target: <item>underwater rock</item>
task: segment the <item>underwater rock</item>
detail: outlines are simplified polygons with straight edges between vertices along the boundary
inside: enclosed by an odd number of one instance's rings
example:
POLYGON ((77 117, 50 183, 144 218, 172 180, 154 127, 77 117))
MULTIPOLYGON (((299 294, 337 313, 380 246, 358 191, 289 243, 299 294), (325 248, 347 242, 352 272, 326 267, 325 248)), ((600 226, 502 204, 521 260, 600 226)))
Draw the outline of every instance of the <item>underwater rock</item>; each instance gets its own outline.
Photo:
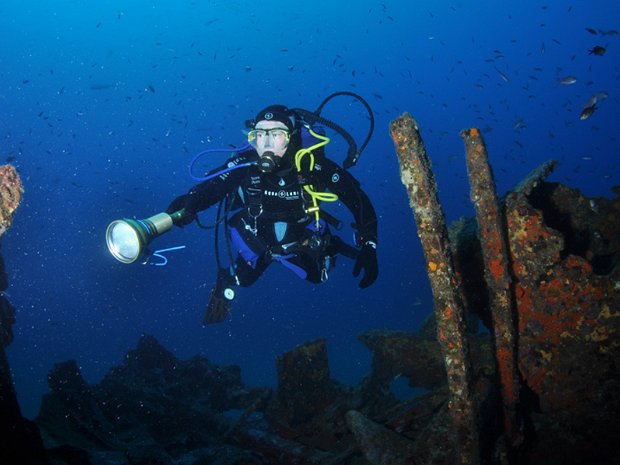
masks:
POLYGON ((0 168, 0 238, 12 224, 13 214, 20 205, 23 191, 21 180, 15 168, 11 165, 2 165, 0 168))
MULTIPOLYGON (((330 378, 326 342, 324 338, 300 345, 278 357, 276 361, 278 380, 278 386, 276 394, 265 407, 265 417, 270 426, 284 439, 297 442, 298 446, 310 446, 328 454, 320 459, 317 463, 340 463, 341 457, 345 457, 357 449, 352 434, 347 428, 344 416, 348 410, 359 407, 360 399, 354 389, 344 386, 330 378)), ((316 460, 318 454, 314 451, 311 455, 312 460, 316 460)))
POLYGON ((261 428, 251 427, 245 427, 240 429, 234 436, 238 444, 262 459, 262 460, 255 463, 266 464, 324 465, 329 464, 335 459, 334 455, 330 453, 313 446, 313 445, 287 439, 283 437, 271 429, 268 425, 264 424, 261 428))
POLYGON ((413 442, 401 436, 385 427, 370 420, 359 412, 352 410, 346 414, 347 422, 354 434, 367 460, 373 465, 379 465, 412 464, 416 463, 415 456, 415 451, 413 442))
POLYGON ((331 379, 329 370, 326 343, 325 338, 316 341, 305 343, 278 357, 276 361, 278 380, 278 385, 275 402, 278 404, 271 409, 277 409, 277 415, 285 419, 289 425, 293 425, 306 422, 332 404, 338 398, 346 395, 346 389, 331 379))
MULTIPOLYGON (((0 463, 5 464, 46 465, 50 463, 47 455, 44 449, 43 442, 36 424, 22 416, 12 379, 8 360, 4 348, 5 336, 0 347, 0 463)), ((2 325, 6 324, 6 307, 13 309, 5 298, 1 295, 0 304, 3 309, 2 325)), ((0 329, 3 330, 4 325, 0 329)))
POLYGON ((71 360, 54 365, 48 376, 48 383, 51 393, 44 396, 40 412, 36 419, 42 433, 45 442, 48 447, 58 447, 69 445, 76 448, 87 449, 107 448, 116 449, 121 448, 122 444, 114 436, 112 423, 105 417, 91 388, 85 381, 75 360, 71 360), (65 437, 71 437, 71 442, 66 442, 65 437))
POLYGON ((374 393, 387 389, 391 381, 402 376, 409 379, 413 385, 427 389, 434 389, 446 384, 446 375, 437 339, 429 339, 415 334, 404 332, 380 330, 371 330, 361 334, 359 338, 373 354, 371 374, 365 380, 366 389, 374 393))
POLYGON ((15 322, 15 309, 4 295, 0 295, 0 347, 4 348, 11 344, 13 340, 13 334, 12 327, 15 322))
MULTIPOLYGON (((0 255, 0 463, 5 464, 17 463, 27 465, 45 465, 49 463, 49 459, 44 449, 42 440, 36 424, 22 416, 14 386, 8 359, 4 350, 13 340, 13 334, 12 327, 15 322, 15 310, 8 300, 5 292, 8 286, 8 281, 2 257, 0 255)), ((13 216, 20 203, 23 190, 19 176, 15 168, 10 165, 2 165, 0 169, 0 238, 12 224, 13 216)))
POLYGON ((165 463, 189 450, 205 449, 220 444, 225 434, 230 428, 230 421, 226 414, 229 410, 240 410, 250 406, 261 390, 246 388, 242 383, 238 366, 220 367, 199 356, 186 360, 178 360, 151 335, 142 335, 136 349, 126 354, 123 365, 113 368, 97 385, 88 385, 83 379, 75 361, 60 363, 53 368, 49 376, 50 393, 44 396, 37 421, 48 447, 68 445, 95 452, 110 451, 118 453, 125 452, 136 460, 159 460, 165 463))

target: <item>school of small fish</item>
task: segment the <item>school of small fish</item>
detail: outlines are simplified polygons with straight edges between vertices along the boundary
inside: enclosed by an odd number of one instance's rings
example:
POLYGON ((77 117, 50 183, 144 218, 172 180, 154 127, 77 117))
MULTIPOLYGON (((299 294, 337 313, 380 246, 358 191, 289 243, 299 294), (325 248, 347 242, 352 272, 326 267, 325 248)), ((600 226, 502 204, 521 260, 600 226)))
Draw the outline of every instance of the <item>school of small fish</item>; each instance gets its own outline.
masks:
MULTIPOLYGON (((596 110, 598 104, 607 98, 607 92, 601 91, 591 96, 583 106, 578 118, 583 121, 589 118, 596 110)), ((605 30, 586 27, 585 30, 592 35, 614 37, 620 35, 619 31, 613 29, 609 30, 605 30)), ((567 87, 575 84, 579 81, 575 75, 566 75, 558 77, 556 81, 558 85, 567 87)), ((607 47, 598 44, 587 50, 588 55, 603 57, 607 51, 607 47)), ((510 79, 507 73, 494 66, 495 71, 502 81, 509 83, 510 79)), ((493 50, 495 56, 485 61, 495 64, 497 59, 504 58, 504 54, 499 50, 493 50)), ((522 120, 518 120, 513 127, 515 129, 521 129, 526 127, 522 120)), ((541 56, 546 50, 545 43, 542 43, 540 49, 541 56)), ((529 79, 537 80, 537 76, 529 75, 529 79)), ((559 46, 560 42, 556 39, 552 40, 559 46)), ((482 88, 482 85, 477 84, 476 87, 482 88)), ((543 69, 536 68, 537 72, 543 69)))
MULTIPOLYGON (((605 100, 608 96, 607 92, 601 91, 591 96, 585 104, 580 112, 579 119, 583 121, 588 119, 598 109, 597 104, 605 100)), ((586 26, 586 31, 593 35, 599 34, 602 36, 618 36, 619 32, 615 30, 597 30, 586 26)), ((600 56, 602 57, 607 51, 606 47, 600 45, 596 45, 587 51, 589 55, 600 56)), ((562 78, 559 82, 563 85, 569 85, 576 82, 576 77, 573 82, 569 82, 572 76, 567 76, 566 78, 562 78)))
MULTIPOLYGON (((484 90, 487 85, 482 78, 490 80, 494 72, 500 81, 497 85, 513 85, 520 79, 519 71, 512 70, 505 64, 506 54, 502 50, 494 49, 491 56, 483 60, 493 67, 493 71, 482 73, 481 78, 474 82, 473 87, 484 90)), ((585 27, 585 31, 591 36, 596 37, 596 43, 591 44, 590 48, 584 47, 583 55, 593 60, 608 59, 608 41, 612 41, 620 34, 619 30, 585 27)), ((86 88, 95 93, 100 94, 127 92, 127 84, 121 80, 89 81, 86 88)), ((581 122, 589 119, 608 96, 607 92, 599 91, 590 96, 581 107, 578 117, 581 122)), ((583 80, 576 75, 565 73, 559 67, 554 81, 559 86, 565 88, 577 88, 576 83, 589 85, 593 82, 583 80)), ((126 101, 144 98, 159 91, 158 83, 150 83, 146 82, 124 97, 126 101)), ((330 65, 335 70, 349 73, 353 79, 368 72, 347 68, 345 57, 335 52, 330 65)), ((222 49, 214 49, 212 55, 200 50, 198 44, 192 41, 188 46, 189 50, 201 57, 210 56, 213 62, 221 60, 222 49)), ((396 22, 395 17, 387 13, 389 9, 387 3, 380 3, 380 9, 371 9, 367 12, 380 14, 379 24, 396 22)), ((187 116, 178 117, 174 116, 172 124, 161 134, 169 138, 178 124, 183 130, 189 125, 187 116)), ((542 55, 552 53, 555 45, 562 46, 561 41, 552 37, 549 41, 541 43, 538 52, 542 55)), ((175 61, 180 60, 184 55, 173 48, 167 48, 164 42, 158 40, 153 44, 171 55, 171 59, 175 61)), ((539 66, 533 68, 527 78, 532 81, 538 81, 545 67, 539 66)), ((42 110, 36 115, 52 128, 54 123, 50 119, 50 112, 42 110)), ((452 67, 447 77, 448 81, 465 63, 465 60, 458 60, 452 67)), ((513 124, 513 129, 519 131, 527 128, 525 121, 519 117, 513 124)), ((113 15, 115 21, 126 21, 125 11, 116 11, 113 15)), ((426 35, 427 39, 444 46, 447 44, 436 35, 426 35)), ((414 79, 414 71, 405 68, 400 74, 407 79, 414 79)), ((229 48, 227 59, 234 59, 241 48, 229 48)), ((7 162, 15 161, 20 151, 10 151, 6 158, 7 162)), ((245 73, 255 73, 253 64, 245 64, 240 67, 245 73)), ((204 27, 212 27, 218 23, 218 17, 203 22, 204 27)), ((384 71, 375 65, 374 72, 380 79, 384 77, 384 71)), ((521 87, 530 94, 526 98, 535 98, 527 83, 521 87)), ((55 92, 58 96, 71 90, 62 86, 55 92)), ((298 72, 298 66, 291 64, 286 67, 289 72, 298 72)), ((284 56, 290 55, 289 48, 279 48, 279 52, 284 56)), ((100 21, 95 24, 95 29, 106 28, 105 22, 100 21)), ((384 98, 381 94, 375 92, 371 94, 378 102, 384 98)), ((493 129, 491 125, 487 125, 480 130, 487 133, 493 129)), ((31 85, 31 79, 22 79, 21 85, 31 85)), ((79 110, 75 116, 82 117, 85 113, 79 110)), ((186 80, 186 74, 180 74, 180 81, 186 80)), ((409 62, 413 61, 411 57, 404 55, 405 60, 409 62)), ((428 10, 428 14, 431 19, 436 16, 428 10)), ((522 147, 521 142, 514 140, 515 145, 522 147)), ((159 138, 152 136, 152 142, 157 142, 159 138)), ((513 38, 510 43, 517 43, 519 39, 513 38)), ((455 12, 459 9, 452 5, 451 10, 455 12)), ((153 63, 152 68, 157 68, 159 63, 153 63)), ((431 55, 429 60, 434 61, 436 56, 431 55)), ((181 150, 188 151, 187 147, 183 145, 181 150)), ((477 40, 472 36, 471 40, 474 44, 477 40)), ((448 104, 443 102, 442 107, 447 108, 448 104)), ((472 104, 476 111, 480 112, 476 105, 472 104)), ((90 68, 96 68, 97 64, 93 63, 90 68)), ((130 119, 129 126, 133 125, 134 121, 130 119)), ((462 73, 467 74, 466 69, 461 69, 462 73)), ((566 11, 572 11, 570 5, 566 11)), ((55 74, 53 68, 49 74, 55 74)), ((540 27, 546 26, 541 22, 540 27)), ((196 1, 189 4, 196 5, 196 1)))

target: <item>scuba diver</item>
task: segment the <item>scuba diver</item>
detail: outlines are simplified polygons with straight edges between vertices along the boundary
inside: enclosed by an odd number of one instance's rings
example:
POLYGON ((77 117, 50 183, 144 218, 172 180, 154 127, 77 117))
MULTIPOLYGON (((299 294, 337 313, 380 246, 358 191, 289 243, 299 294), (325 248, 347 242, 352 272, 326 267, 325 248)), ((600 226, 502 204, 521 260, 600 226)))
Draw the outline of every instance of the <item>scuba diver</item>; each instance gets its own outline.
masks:
MULTIPOLYGON (((259 112, 253 120, 246 122, 249 145, 240 149, 223 165, 209 172, 202 182, 172 201, 166 212, 171 213, 183 210, 182 219, 174 224, 183 228, 195 220, 200 224, 197 214, 219 202, 218 223, 223 221, 230 266, 221 267, 217 245, 218 276, 208 302, 203 324, 221 322, 228 316, 235 293, 234 286, 251 286, 272 262, 279 262, 299 277, 313 283, 325 282, 338 254, 355 260, 353 276, 357 277, 364 271, 358 286, 365 288, 374 283, 378 276, 377 249, 377 220, 374 208, 358 182, 350 173, 325 156, 323 147, 330 140, 311 126, 313 113, 280 105, 271 105, 259 112), (330 226, 339 229, 339 221, 320 207, 321 202, 340 200, 353 214, 356 246, 349 245, 331 232, 330 226), (224 218, 220 218, 221 208, 225 208, 224 218)), ((328 125, 329 120, 318 119, 328 125)))

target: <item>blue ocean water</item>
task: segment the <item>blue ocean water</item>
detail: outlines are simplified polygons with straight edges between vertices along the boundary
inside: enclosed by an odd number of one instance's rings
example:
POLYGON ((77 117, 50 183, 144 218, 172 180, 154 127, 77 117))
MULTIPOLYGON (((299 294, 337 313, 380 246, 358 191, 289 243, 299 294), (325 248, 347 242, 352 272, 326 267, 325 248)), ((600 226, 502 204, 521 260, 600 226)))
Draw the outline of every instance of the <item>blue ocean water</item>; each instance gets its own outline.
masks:
MULTIPOLYGON (((219 364, 240 364, 245 382, 255 386, 276 384, 275 357, 305 341, 326 337, 333 377, 351 385, 369 373, 370 354, 356 338, 361 331, 382 328, 415 331, 432 310, 432 299, 419 242, 388 128, 389 122, 407 110, 417 119, 434 168, 444 210, 449 222, 472 213, 460 129, 482 128, 500 195, 543 162, 552 158, 561 162, 551 179, 582 189, 587 196, 607 196, 620 178, 618 129, 620 82, 620 3, 613 1, 538 2, 384 1, 288 3, 223 0, 48 1, 4 0, 0 5, 0 156, 18 167, 26 189, 12 229, 2 238, 2 252, 11 283, 7 293, 17 310, 14 342, 7 348, 22 409, 27 417, 35 417, 53 363, 76 358, 87 382, 97 382, 111 366, 118 365, 144 332, 153 335, 180 359, 199 353, 219 364), (124 217, 147 217, 165 209, 169 202, 192 186, 186 165, 198 151, 244 143, 243 123, 268 104, 279 103, 312 110, 333 91, 353 91, 367 99, 375 111, 376 131, 358 165, 351 170, 373 201, 379 217, 380 278, 372 287, 360 291, 351 275, 352 263, 342 257, 327 283, 314 287, 274 264, 255 286, 240 290, 229 322, 203 328, 200 321, 215 276, 213 233, 194 227, 175 230, 157 239, 156 248, 186 245, 185 249, 170 253, 167 267, 118 264, 107 251, 103 234, 109 221, 124 217), (591 118, 580 120, 580 112, 592 95, 605 92, 591 118), (587 53, 598 44, 607 50, 602 56, 587 53), (557 83, 568 75, 577 78, 572 86, 557 83)), ((344 126, 361 144, 369 124, 362 105, 342 97, 328 104, 322 115, 344 126)), ((339 163, 344 158, 345 145, 336 135, 326 152, 339 163)), ((343 208, 333 212, 349 224, 351 215, 343 208)), ((215 154, 206 165, 218 166, 225 155, 215 154)))

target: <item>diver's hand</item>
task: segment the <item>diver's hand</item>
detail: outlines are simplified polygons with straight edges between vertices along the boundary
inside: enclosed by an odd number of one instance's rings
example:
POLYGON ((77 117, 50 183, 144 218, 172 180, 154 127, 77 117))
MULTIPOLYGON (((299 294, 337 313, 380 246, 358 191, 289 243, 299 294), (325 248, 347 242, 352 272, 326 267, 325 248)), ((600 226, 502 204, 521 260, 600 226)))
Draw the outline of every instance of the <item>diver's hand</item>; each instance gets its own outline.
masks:
POLYGON ((374 283, 378 276, 378 264, 376 252, 376 242, 369 240, 364 242, 361 250, 356 260, 353 272, 353 277, 358 277, 362 269, 364 269, 364 274, 362 279, 359 284, 359 287, 363 289, 374 283))
POLYGON ((183 216, 175 222, 175 226, 183 227, 189 224, 195 220, 198 209, 198 195, 190 193, 188 194, 184 194, 174 199, 166 210, 166 213, 171 214, 184 208, 183 216))

